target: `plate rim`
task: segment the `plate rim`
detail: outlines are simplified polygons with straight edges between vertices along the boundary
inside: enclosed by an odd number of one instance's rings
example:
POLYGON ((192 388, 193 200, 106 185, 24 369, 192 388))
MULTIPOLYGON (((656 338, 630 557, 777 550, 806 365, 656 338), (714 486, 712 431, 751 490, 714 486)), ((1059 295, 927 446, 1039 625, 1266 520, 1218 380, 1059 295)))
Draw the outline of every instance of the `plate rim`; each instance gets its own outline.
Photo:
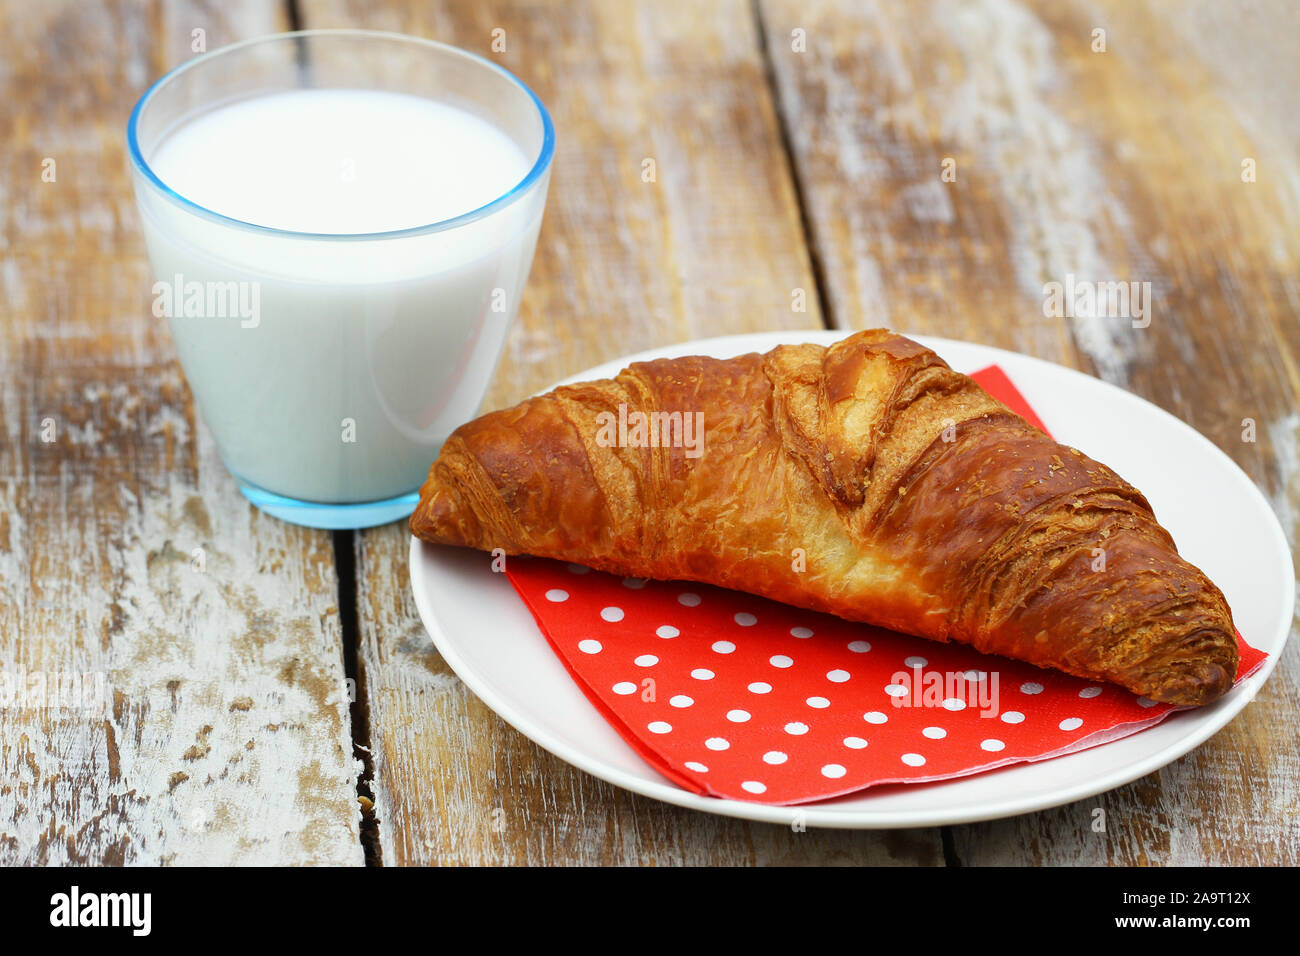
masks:
MULTIPOLYGON (((888 829, 956 825, 1004 818, 1059 807, 1120 787, 1170 764, 1214 736, 1252 702, 1273 671, 1289 637, 1296 596, 1293 589, 1277 610, 1282 630, 1256 645, 1269 654, 1261 667, 1241 683, 1207 720, 1155 753, 1103 775, 1043 795, 987 801, 962 811, 897 811, 845 810, 817 802, 780 806, 695 794, 664 778, 660 781, 639 778, 588 754, 524 716, 460 656, 431 607, 417 574, 426 551, 438 548, 411 536, 408 559, 410 584, 421 620, 435 647, 459 679, 495 713, 525 737, 567 763, 622 789, 679 806, 730 817, 786 825, 797 822, 811 827, 851 829, 888 829)), ((1276 555, 1294 579, 1294 559, 1272 505, 1240 466, 1214 443, 1173 414, 1135 393, 1080 371, 1036 357, 978 343, 919 334, 907 336, 942 355, 944 346, 972 347, 1089 381, 1089 387, 1106 386, 1150 407, 1169 424, 1195 437, 1211 454, 1228 464, 1235 478, 1270 518, 1269 530, 1276 555)), ((541 394, 559 386, 606 377, 634 362, 741 348, 737 355, 784 343, 813 342, 824 345, 852 335, 857 330, 764 330, 670 344, 612 359, 561 380, 535 394, 541 394)), ((1079 754, 1106 747, 1104 743, 1079 754)), ((980 774, 950 778, 955 781, 980 774)), ((944 780, 926 786, 943 786, 944 780)), ((1053 759, 1068 760, 1073 754, 1053 759)))

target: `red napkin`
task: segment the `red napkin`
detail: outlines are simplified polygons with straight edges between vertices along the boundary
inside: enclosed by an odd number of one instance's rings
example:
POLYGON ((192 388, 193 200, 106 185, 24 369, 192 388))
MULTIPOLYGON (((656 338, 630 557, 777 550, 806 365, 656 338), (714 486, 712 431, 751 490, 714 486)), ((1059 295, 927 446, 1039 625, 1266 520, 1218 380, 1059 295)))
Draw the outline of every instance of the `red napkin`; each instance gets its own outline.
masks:
MULTIPOLYGON (((928 641, 706 585, 621 579, 580 566, 529 558, 511 558, 506 572, 556 653, 593 705, 640 755, 665 776, 692 792, 769 804, 796 804, 829 798, 883 783, 934 781, 1070 753, 1141 731, 1180 708, 1147 700, 1109 683, 1093 683, 953 644, 928 641)), ((1043 424, 996 365, 973 375, 989 393, 1039 427, 1043 424)), ((1240 639, 1239 680, 1253 672, 1267 657, 1240 639)))

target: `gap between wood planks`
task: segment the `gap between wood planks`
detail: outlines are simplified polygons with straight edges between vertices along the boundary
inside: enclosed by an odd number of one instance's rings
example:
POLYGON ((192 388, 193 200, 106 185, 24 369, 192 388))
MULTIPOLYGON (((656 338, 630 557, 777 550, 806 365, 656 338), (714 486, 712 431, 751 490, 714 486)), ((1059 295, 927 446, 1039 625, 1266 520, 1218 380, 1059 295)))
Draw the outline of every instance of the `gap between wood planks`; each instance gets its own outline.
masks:
POLYGON ((350 727, 354 758, 361 760, 362 770, 357 780, 357 796, 362 808, 360 839, 366 866, 383 866, 378 820, 374 812, 374 795, 373 790, 374 768, 371 740, 367 685, 359 657, 360 627, 357 597, 357 532, 350 530, 337 530, 331 533, 338 585, 338 603, 344 671, 352 691, 349 705, 350 727))
POLYGON ((791 182, 799 212, 800 226, 814 281, 820 316, 825 329, 836 329, 831 313, 832 305, 825 278, 822 258, 811 223, 812 212, 805 196, 792 139, 776 78, 765 25, 760 6, 760 0, 749 0, 756 31, 764 77, 776 117, 787 174, 791 182))

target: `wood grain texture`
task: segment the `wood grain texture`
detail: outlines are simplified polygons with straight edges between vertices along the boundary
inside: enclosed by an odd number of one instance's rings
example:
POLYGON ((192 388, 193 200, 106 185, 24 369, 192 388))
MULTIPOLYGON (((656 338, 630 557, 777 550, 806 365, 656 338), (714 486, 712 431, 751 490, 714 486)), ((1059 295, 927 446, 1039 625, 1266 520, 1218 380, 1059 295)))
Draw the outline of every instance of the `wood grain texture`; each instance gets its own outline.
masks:
MULTIPOLYGON (((1069 3, 990 0, 898 4, 759 0, 811 231, 810 243, 825 276, 830 320, 845 328, 880 324, 1007 347, 1082 368, 1152 400, 1198 429, 1238 462, 1269 495, 1294 547, 1300 530, 1300 462, 1298 458, 1300 191, 1294 67, 1298 52, 1295 7, 1284 3, 1069 3), (1045 318, 1044 283, 1078 279, 1151 282, 1150 325, 1141 329, 1125 318, 1045 318), (956 159, 956 182, 941 180, 942 162, 956 159), (1256 160, 1257 181, 1242 180, 1242 160, 1256 160), (1107 52, 1092 50, 1095 28, 1106 30, 1107 52), (806 52, 789 48, 795 29, 805 30, 806 52), (1244 419, 1255 421, 1257 441, 1243 441, 1244 419)), ((1159 773, 1091 801, 1007 821, 954 828, 953 850, 961 863, 1295 863, 1300 857, 1300 747, 1293 729, 1300 716, 1300 651, 1292 633, 1277 670, 1259 698, 1214 740, 1159 773), (1107 810, 1108 830, 1092 831, 1095 807, 1107 810)))
POLYGON ((190 55, 191 30, 204 28, 209 46, 285 28, 279 7, 263 4, 59 3, 0 5, 0 142, 0 507, 0 669, 9 686, 0 713, 0 864, 360 863, 359 822, 331 539, 260 515, 243 501, 197 417, 163 322, 152 317, 150 276, 123 155, 125 122, 135 98, 164 70, 190 55), (36 679, 92 674, 85 695, 35 707, 36 679), (42 182, 43 159, 54 159, 55 181, 42 182))
MULTIPOLYGON (((765 79, 752 10, 742 2, 633 5, 619 2, 341 5, 303 2, 305 26, 370 26, 424 35, 494 57, 532 86, 551 110, 557 130, 557 151, 548 209, 524 303, 487 405, 507 405, 558 379, 616 355, 680 340, 759 329, 821 327, 815 285, 802 241, 798 209, 765 79), (491 30, 506 30, 506 53, 490 51, 491 30), (656 182, 641 181, 644 158, 656 159, 656 182), (792 311, 792 289, 804 289, 807 311, 792 311)), ((556 759, 507 726, 466 690, 431 646, 410 596, 405 528, 389 527, 360 534, 357 555, 361 641, 359 653, 374 753, 376 807, 384 864, 429 863, 630 864, 737 863, 939 863, 943 859, 937 831, 841 834, 750 824, 692 812, 622 792, 556 759)))

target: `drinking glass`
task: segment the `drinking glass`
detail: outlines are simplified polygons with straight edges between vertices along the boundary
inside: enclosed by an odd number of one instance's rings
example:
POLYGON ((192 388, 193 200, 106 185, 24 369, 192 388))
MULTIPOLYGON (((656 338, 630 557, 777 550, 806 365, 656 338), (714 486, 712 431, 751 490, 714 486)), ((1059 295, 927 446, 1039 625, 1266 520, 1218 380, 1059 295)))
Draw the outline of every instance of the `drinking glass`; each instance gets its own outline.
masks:
POLYGON ((416 505, 418 489, 449 433, 477 413, 515 315, 532 260, 546 197, 554 147, 553 123, 539 98, 515 76, 482 57, 436 42, 397 34, 348 30, 312 30, 268 36, 214 50, 170 71, 144 93, 129 118, 127 140, 135 193, 154 275, 154 312, 166 316, 186 379, 223 460, 248 500, 275 517, 316 528, 360 528, 404 518, 416 505), (294 232, 229 217, 171 189, 149 164, 166 137, 203 112, 267 94, 304 89, 379 90, 426 97, 467 111, 499 128, 532 162, 524 178, 488 203, 456 217, 393 231, 356 234, 294 232))

